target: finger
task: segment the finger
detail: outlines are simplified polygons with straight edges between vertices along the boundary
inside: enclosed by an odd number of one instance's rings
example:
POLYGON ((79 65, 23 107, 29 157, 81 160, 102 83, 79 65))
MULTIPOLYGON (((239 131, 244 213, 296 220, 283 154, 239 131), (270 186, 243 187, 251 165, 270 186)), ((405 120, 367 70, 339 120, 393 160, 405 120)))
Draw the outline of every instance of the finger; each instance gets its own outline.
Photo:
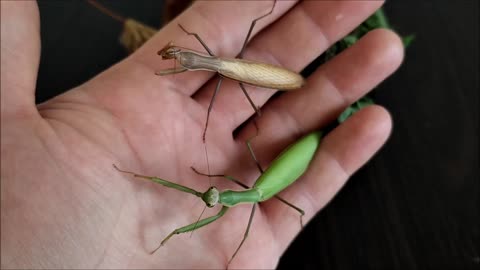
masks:
MULTIPOLYGON (((182 92, 189 95, 193 93, 210 78, 216 73, 200 71, 157 77, 153 75, 154 71, 173 67, 173 61, 162 61, 157 52, 168 43, 172 41, 177 45, 195 50, 206 54, 205 50, 195 38, 183 32, 178 25, 179 23, 189 31, 197 33, 215 55, 229 57, 233 57, 239 53, 251 22, 255 18, 267 13, 272 7, 274 1, 254 1, 246 3, 241 1, 196 1, 192 6, 163 28, 150 40, 132 56, 133 64, 139 67, 147 68, 148 75, 159 81, 166 81, 182 92)), ((252 32, 252 37, 267 25, 274 21, 294 5, 295 1, 277 1, 273 13, 258 22, 252 32)))
MULTIPOLYGON (((270 161, 285 147, 300 136, 329 123, 343 111, 345 107, 364 95, 397 69, 403 60, 403 45, 397 35, 388 30, 375 30, 368 34, 354 45, 318 69, 308 78, 307 85, 299 91, 286 93, 265 106, 263 115, 256 119, 260 132, 253 142, 254 149, 263 155, 259 155, 260 162, 265 165, 262 161, 270 161)), ((240 133, 237 141, 242 142, 253 135, 254 129, 250 123, 245 130, 240 133)))
MULTIPOLYGON (((281 19, 270 26, 250 43, 244 58, 279 65, 298 72, 335 42, 347 34, 381 6, 382 1, 304 1, 296 6, 281 19)), ((221 117, 223 123, 227 122, 233 130, 251 116, 254 112, 237 83, 225 79, 221 92, 218 96, 213 109, 222 113, 212 113, 212 118, 221 117)), ((261 106, 275 91, 249 86, 247 90, 256 104, 261 106)), ((217 80, 213 80, 195 95, 196 100, 205 107, 208 107, 217 80)), ((293 91, 304 91, 302 89, 293 91)))
POLYGON ((2 118, 11 115, 17 115, 34 114, 36 110, 34 93, 40 56, 40 42, 39 19, 38 8, 36 2, 30 1, 1 1, 1 31, 2 35, 1 42, 1 111, 2 118))
MULTIPOLYGON (((305 210, 305 221, 309 220, 332 199, 352 174, 362 166, 377 152, 387 139, 391 130, 391 120, 387 111, 381 107, 373 105, 361 110, 325 137, 306 174, 299 180, 287 189, 282 195, 289 200, 305 210)), ((270 200, 265 204, 263 209, 274 231, 281 250, 285 250, 299 230, 297 213, 277 202, 270 200)))

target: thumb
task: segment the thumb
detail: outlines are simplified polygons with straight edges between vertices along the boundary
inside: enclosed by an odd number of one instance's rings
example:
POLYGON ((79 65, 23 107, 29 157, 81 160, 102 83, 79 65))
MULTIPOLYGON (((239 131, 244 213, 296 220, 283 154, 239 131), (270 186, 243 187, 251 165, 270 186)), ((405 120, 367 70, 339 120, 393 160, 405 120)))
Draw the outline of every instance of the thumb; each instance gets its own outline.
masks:
POLYGON ((1 112, 2 118, 11 116, 20 115, 31 114, 36 112, 34 95, 40 56, 40 42, 39 13, 36 1, 1 1, 1 14, 0 18, 1 22, 1 85, 1 112))

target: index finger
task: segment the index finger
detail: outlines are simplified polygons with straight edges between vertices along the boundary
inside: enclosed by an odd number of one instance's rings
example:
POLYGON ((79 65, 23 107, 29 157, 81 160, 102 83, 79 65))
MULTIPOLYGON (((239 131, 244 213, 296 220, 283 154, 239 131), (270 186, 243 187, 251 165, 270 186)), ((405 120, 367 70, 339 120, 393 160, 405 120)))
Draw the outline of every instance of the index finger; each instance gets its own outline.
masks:
MULTIPOLYGON (((191 95, 202 85, 216 73, 208 72, 190 72, 186 74, 180 74, 173 76, 160 77, 154 76, 154 71, 173 67, 173 61, 162 61, 157 54, 158 50, 171 41, 180 46, 190 48, 197 51, 206 53, 201 44, 192 36, 187 35, 178 25, 179 23, 189 31, 198 34, 215 55, 220 56, 234 57, 239 53, 252 21, 271 10, 275 1, 271 1, 256 1, 252 2, 232 1, 198 1, 162 29, 132 56, 135 65, 145 66, 152 71, 151 79, 173 81, 178 90, 186 94, 191 95)), ((258 21, 252 32, 251 38, 268 25, 280 17, 295 5, 296 1, 276 1, 275 7, 272 13, 263 19, 258 21)))

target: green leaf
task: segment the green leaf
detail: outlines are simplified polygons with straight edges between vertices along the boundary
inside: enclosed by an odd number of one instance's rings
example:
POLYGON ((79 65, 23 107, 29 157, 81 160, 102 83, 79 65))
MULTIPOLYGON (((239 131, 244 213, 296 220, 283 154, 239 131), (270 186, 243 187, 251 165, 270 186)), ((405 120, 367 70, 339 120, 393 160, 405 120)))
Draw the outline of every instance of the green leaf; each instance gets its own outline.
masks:
POLYGON ((346 36, 343 40, 345 43, 347 47, 349 47, 355 43, 356 43, 358 39, 357 37, 352 35, 347 35, 349 36, 346 36))
POLYGON ((364 22, 370 29, 381 28, 386 28, 391 29, 390 24, 389 24, 384 12, 382 8, 380 8, 371 16, 364 22))
MULTIPOLYGON (((324 63, 339 54, 344 50, 356 43, 360 39, 371 30, 382 28, 392 29, 382 8, 380 8, 366 20, 346 36, 334 44, 328 49, 325 52, 320 58, 319 64, 324 63)), ((346 108, 337 118, 339 123, 342 123, 352 115, 361 109, 375 103, 369 96, 365 96, 346 108)), ((414 39, 414 35, 402 36, 402 40, 405 47, 408 47, 414 39)))
POLYGON ((346 108, 339 116, 337 120, 340 123, 344 122, 347 118, 348 118, 354 113, 354 109, 350 106, 346 108))
POLYGON ((411 44, 415 38, 415 35, 410 35, 402 37, 402 40, 405 47, 406 48, 411 45, 411 44))
POLYGON ((325 53, 325 62, 329 60, 334 57, 337 53, 337 50, 338 46, 339 45, 335 44, 333 45, 329 48, 327 50, 325 53))
POLYGON ((348 119, 351 116, 358 111, 364 108, 373 104, 374 104, 374 100, 367 96, 365 96, 360 99, 348 107, 341 113, 337 119, 338 122, 341 123, 348 119))

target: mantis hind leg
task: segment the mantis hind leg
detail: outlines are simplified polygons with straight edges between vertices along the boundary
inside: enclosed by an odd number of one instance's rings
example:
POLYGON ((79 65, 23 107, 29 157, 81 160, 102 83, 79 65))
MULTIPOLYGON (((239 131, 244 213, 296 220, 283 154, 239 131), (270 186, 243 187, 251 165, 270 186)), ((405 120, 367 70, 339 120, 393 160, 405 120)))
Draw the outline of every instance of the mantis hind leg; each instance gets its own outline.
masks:
POLYGON ((254 138, 258 136, 259 130, 258 126, 255 120, 254 118, 253 123, 256 132, 255 135, 250 138, 246 140, 246 144, 250 154, 261 174, 265 173, 264 172, 264 171, 257 159, 252 147, 251 146, 251 142, 254 138))
POLYGON ((159 246, 151 252, 151 254, 155 253, 158 249, 164 245, 173 235, 192 231, 207 225, 215 221, 224 215, 229 208, 230 207, 224 206, 223 206, 221 210, 215 215, 198 221, 180 228, 175 229, 174 231, 170 233, 167 237, 163 239, 159 246))
POLYGON ((242 58, 247 44, 250 37, 253 29, 256 24, 257 21, 269 15, 273 12, 277 0, 274 0, 274 2, 270 11, 267 13, 257 18, 252 21, 248 32, 243 44, 242 48, 239 54, 239 58, 242 58))
MULTIPOLYGON (((259 162, 255 154, 251 145, 251 140, 253 140, 257 135, 258 137, 258 127, 255 121, 254 120, 254 125, 256 129, 256 135, 250 138, 246 141, 247 147, 251 156, 260 172, 261 172, 263 175, 264 171, 259 162)), ((303 217, 305 213, 306 212, 302 209, 289 202, 281 197, 277 195, 273 196, 279 200, 283 203, 297 211, 300 215, 300 224, 302 228, 303 226, 303 217)))
POLYGON ((247 99, 252 107, 255 111, 258 116, 261 116, 261 112, 260 109, 253 101, 246 90, 242 82, 239 82, 239 85, 247 99))
POLYGON ((244 243, 246 239, 248 236, 251 225, 257 204, 255 202, 252 207, 251 213, 249 219, 247 227, 242 240, 232 256, 229 260, 227 264, 227 269, 231 262, 234 258, 244 243))

